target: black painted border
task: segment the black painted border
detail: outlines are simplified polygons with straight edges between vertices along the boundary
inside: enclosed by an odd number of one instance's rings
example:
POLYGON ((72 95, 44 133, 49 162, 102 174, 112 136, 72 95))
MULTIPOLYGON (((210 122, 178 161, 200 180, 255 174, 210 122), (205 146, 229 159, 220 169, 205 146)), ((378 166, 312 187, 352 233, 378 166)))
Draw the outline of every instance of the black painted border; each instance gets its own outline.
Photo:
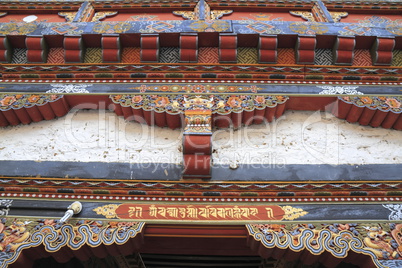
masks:
MULTIPOLYGON (((318 181, 395 181, 402 180, 402 164, 378 164, 356 165, 300 164, 277 165, 245 164, 240 164, 236 169, 232 169, 227 165, 212 165, 212 181, 318 181)), ((118 180, 148 180, 177 181, 181 180, 183 166, 179 164, 165 163, 131 163, 109 162, 74 162, 52 161, 18 161, 4 160, 0 162, 0 176, 23 177, 37 177, 64 178, 68 177, 73 178, 103 179, 118 180)))

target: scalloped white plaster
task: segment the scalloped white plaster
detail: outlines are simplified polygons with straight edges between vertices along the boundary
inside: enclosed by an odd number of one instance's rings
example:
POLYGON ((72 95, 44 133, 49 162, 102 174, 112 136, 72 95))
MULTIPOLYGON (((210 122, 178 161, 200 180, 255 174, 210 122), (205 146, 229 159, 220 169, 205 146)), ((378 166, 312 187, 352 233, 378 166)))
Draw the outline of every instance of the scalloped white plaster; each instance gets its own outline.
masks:
MULTIPOLYGON (((242 128, 238 130, 226 129, 218 129, 213 131, 213 163, 218 164, 228 164, 235 165, 239 163, 261 164, 369 164, 402 163, 402 132, 398 131, 353 124, 338 119, 327 113, 303 111, 288 111, 275 122, 242 128)), ((160 163, 182 163, 181 130, 172 130, 168 128, 151 127, 127 121, 113 113, 101 110, 74 110, 64 117, 53 120, 12 127, 0 128, 0 160, 68 161, 95 162, 160 163)))

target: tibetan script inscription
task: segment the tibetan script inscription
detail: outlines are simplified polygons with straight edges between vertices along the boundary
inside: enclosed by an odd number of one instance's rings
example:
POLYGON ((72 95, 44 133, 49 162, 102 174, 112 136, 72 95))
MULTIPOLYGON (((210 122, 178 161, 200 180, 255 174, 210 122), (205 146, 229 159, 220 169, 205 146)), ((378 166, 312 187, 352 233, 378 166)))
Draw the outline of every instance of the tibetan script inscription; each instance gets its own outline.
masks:
POLYGON ((203 221, 223 221, 227 220, 234 221, 246 221, 275 220, 279 221, 286 218, 286 211, 279 206, 258 206, 228 205, 200 205, 196 204, 192 205, 160 204, 121 204, 115 209, 114 214, 115 217, 120 219, 151 220, 180 220, 203 221))
POLYGON ((309 213, 300 208, 289 206, 267 205, 227 205, 209 204, 205 205, 197 204, 152 204, 122 203, 124 204, 109 204, 93 209, 96 214, 104 216, 109 219, 113 218, 146 221, 210 221, 236 221, 240 222, 243 221, 247 222, 258 221, 293 221, 309 213))

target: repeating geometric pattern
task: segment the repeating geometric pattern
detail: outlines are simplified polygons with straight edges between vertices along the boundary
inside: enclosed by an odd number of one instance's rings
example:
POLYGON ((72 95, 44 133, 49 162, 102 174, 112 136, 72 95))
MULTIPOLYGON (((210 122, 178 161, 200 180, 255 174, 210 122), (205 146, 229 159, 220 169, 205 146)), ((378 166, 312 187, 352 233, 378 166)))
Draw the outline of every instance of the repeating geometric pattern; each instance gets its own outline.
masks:
POLYGON ((84 59, 84 63, 102 63, 102 50, 101 48, 97 48, 93 47, 91 48, 87 48, 85 54, 84 59))
POLYGON ((332 60, 333 62, 332 53, 332 49, 316 49, 315 52, 315 57, 314 64, 317 65, 333 65, 332 60))
MULTIPOLYGON (((292 191, 295 189, 307 189, 311 190, 324 191, 329 194, 340 189, 354 189, 342 191, 343 195, 355 191, 366 191, 370 195, 374 191, 383 191, 384 195, 388 191, 390 191, 402 189, 402 182, 397 181, 391 182, 378 182, 374 183, 366 182, 340 182, 312 183, 300 182, 284 183, 280 185, 268 182, 250 182, 239 185, 229 182, 223 182, 218 184, 198 183, 164 182, 137 182, 119 181, 118 183, 109 181, 96 181, 85 179, 79 179, 74 182, 74 187, 79 187, 76 192, 74 190, 70 183, 67 179, 62 179, 56 181, 52 180, 47 180, 39 178, 30 178, 0 177, 0 183, 4 185, 9 185, 4 187, 4 191, 10 191, 16 187, 24 188, 27 184, 32 183, 32 185, 41 185, 45 183, 48 186, 55 187, 50 190, 65 188, 72 192, 77 193, 82 189, 86 189, 87 193, 91 189, 97 190, 102 187, 116 187, 128 189, 128 191, 133 188, 141 188, 143 192, 156 190, 161 191, 172 189, 197 191, 198 189, 222 191, 223 190, 240 191, 244 190, 250 192, 256 189, 270 191, 292 191)), ((33 187, 24 190, 28 192, 46 192, 48 188, 33 187)), ((374 195, 379 195, 379 192, 374 192, 374 195)), ((110 193, 108 189, 103 190, 110 193)))
MULTIPOLYGON (((262 71, 269 72, 289 72, 301 74, 305 72, 310 74, 317 74, 317 70, 321 73, 326 73, 330 72, 342 75, 357 74, 373 74, 373 69, 364 67, 356 69, 355 67, 346 66, 340 67, 328 66, 324 66, 321 68, 307 66, 299 65, 286 66, 286 67, 274 65, 243 65, 239 64, 227 65, 223 65, 215 64, 212 69, 208 64, 198 64, 196 65, 181 65, 180 70, 184 71, 190 69, 196 72, 220 72, 218 71, 228 72, 228 69, 235 72, 249 72, 253 73, 262 71)), ((57 65, 48 66, 42 65, 36 65, 35 70, 39 72, 39 77, 42 72, 48 72, 49 70, 53 72, 64 72, 68 71, 76 74, 78 69, 82 69, 83 67, 78 68, 74 65, 69 65, 65 66, 57 65)), ((138 66, 129 64, 124 67, 125 70, 133 72, 150 72, 155 71, 155 67, 152 65, 142 65, 138 66)), ((402 69, 386 68, 376 68, 376 74, 393 75, 402 75, 402 69)), ((27 72, 32 73, 25 66, 19 65, 10 65, 6 67, 9 72, 18 73, 25 73, 27 72)), ((178 70, 176 66, 170 65, 162 65, 158 67, 161 71, 174 72, 178 70)), ((98 65, 93 65, 85 68, 91 71, 99 71, 103 72, 105 67, 98 65)), ((107 65, 108 70, 117 72, 121 71, 121 67, 117 65, 107 65)))
POLYGON ((179 62, 179 58, 180 48, 176 47, 161 47, 160 49, 159 62, 164 63, 177 63, 179 62))
POLYGON ((394 50, 393 53, 393 57, 391 65, 394 66, 402 66, 402 50, 394 50))
POLYGON ((238 64, 258 64, 258 53, 257 48, 245 47, 239 47, 238 50, 238 54, 237 58, 238 64))
POLYGON ((280 64, 296 64, 295 55, 295 50, 292 48, 278 48, 278 58, 277 63, 280 64))
POLYGON ((199 49, 198 62, 201 63, 219 63, 219 48, 215 47, 200 47, 199 49))
POLYGON ((62 47, 59 47, 55 48, 50 48, 50 49, 48 54, 47 63, 58 64, 63 64, 65 63, 64 54, 65 51, 64 50, 62 47))
POLYGON ((368 49, 355 49, 354 52, 353 66, 372 66, 372 60, 370 52, 368 49))
POLYGON ((27 49, 25 48, 15 48, 13 51, 12 59, 11 63, 16 64, 23 64, 27 63, 27 49))
POLYGON ((140 63, 140 54, 141 48, 139 47, 126 47, 122 49, 121 62, 124 63, 140 63))

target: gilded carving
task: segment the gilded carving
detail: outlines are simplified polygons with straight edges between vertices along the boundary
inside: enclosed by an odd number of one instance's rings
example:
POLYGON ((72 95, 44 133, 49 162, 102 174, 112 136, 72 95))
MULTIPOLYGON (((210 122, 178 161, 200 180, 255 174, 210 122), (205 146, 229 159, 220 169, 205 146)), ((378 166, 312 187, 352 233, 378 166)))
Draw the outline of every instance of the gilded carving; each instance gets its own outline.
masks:
MULTIPOLYGON (((232 112, 251 111, 255 109, 261 110, 268 107, 272 108, 284 103, 288 100, 287 96, 233 95, 214 95, 210 97, 202 96, 191 96, 179 94, 177 95, 112 95, 110 97, 113 102, 127 108, 130 106, 135 109, 142 109, 148 111, 166 112, 170 114, 180 114, 187 110, 192 110, 196 109, 201 110, 211 110, 212 113, 222 114, 228 114, 232 112)), ((230 90, 228 91, 244 90, 251 89, 246 87, 245 88, 232 86, 219 86, 217 87, 203 86, 199 90, 207 91, 207 90, 211 91, 230 90)), ((162 86, 161 89, 163 92, 165 87, 167 91, 170 87, 177 87, 178 90, 183 90, 182 86, 169 86, 162 86)))
POLYGON ((170 220, 174 221, 179 220, 204 221, 251 221, 251 222, 264 220, 281 221, 292 221, 302 217, 309 213, 302 209, 289 206, 281 206, 271 205, 267 206, 259 205, 255 206, 245 205, 209 205, 191 204, 187 205, 177 204, 132 204, 124 203, 119 205, 114 204, 106 205, 92 209, 96 214, 105 216, 107 218, 132 219, 145 221, 152 220, 170 220))
POLYGON ((284 206, 281 208, 285 211, 284 220, 289 220, 291 221, 303 216, 309 213, 300 208, 296 208, 291 206, 284 206))
POLYGON ((335 23, 336 22, 340 22, 341 18, 347 17, 348 16, 348 12, 329 12, 331 16, 335 23))
POLYGON ((182 16, 184 19, 189 20, 197 20, 197 14, 193 11, 173 11, 173 14, 180 16, 182 16))
POLYGON ((115 218, 116 217, 116 213, 115 210, 117 209, 118 205, 114 204, 108 204, 110 205, 106 205, 99 207, 98 207, 92 210, 95 212, 99 215, 102 215, 109 219, 111 218, 115 218))
POLYGON ((217 20, 223 16, 224 15, 230 14, 234 11, 232 10, 211 10, 210 6, 203 0, 199 0, 193 11, 173 11, 173 14, 180 16, 187 20, 217 20))
POLYGON ((104 18, 113 16, 117 14, 119 12, 115 11, 105 11, 103 12, 96 12, 94 16, 91 21, 92 22, 97 22, 104 18))
POLYGON ((303 11, 289 11, 290 13, 291 14, 295 16, 301 17, 307 21, 311 22, 315 22, 316 21, 312 13, 313 12, 303 11))
POLYGON ((77 13, 78 12, 59 12, 58 15, 65 18, 66 20, 66 22, 73 22, 74 19, 77 13))

